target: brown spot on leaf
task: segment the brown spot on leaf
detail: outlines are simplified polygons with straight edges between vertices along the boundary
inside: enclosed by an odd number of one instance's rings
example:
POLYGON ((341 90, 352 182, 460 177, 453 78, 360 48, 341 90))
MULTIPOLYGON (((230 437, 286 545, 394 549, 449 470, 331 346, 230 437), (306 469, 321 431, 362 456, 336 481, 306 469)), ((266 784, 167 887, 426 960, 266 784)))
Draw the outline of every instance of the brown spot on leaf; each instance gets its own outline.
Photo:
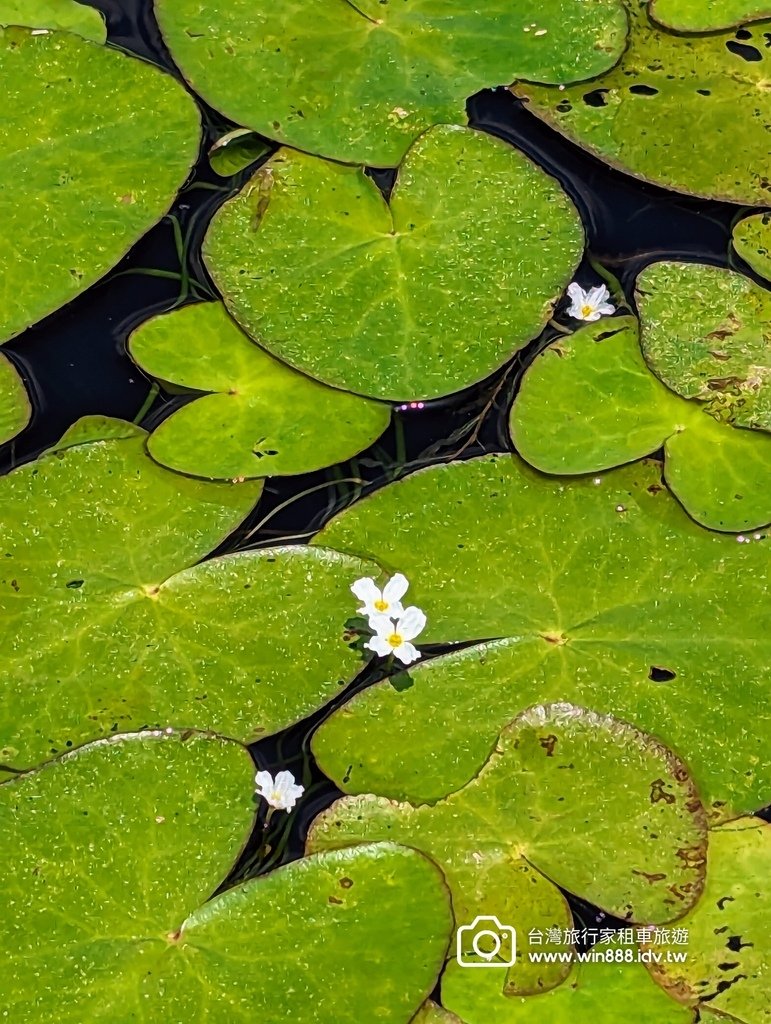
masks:
POLYGON ((667 792, 665 788, 667 784, 664 779, 656 779, 651 784, 651 791, 650 800, 651 804, 663 801, 669 804, 673 804, 676 800, 675 795, 667 792))
POLYGON ((539 738, 539 745, 546 751, 547 757, 552 757, 558 738, 556 735, 550 734, 539 738))

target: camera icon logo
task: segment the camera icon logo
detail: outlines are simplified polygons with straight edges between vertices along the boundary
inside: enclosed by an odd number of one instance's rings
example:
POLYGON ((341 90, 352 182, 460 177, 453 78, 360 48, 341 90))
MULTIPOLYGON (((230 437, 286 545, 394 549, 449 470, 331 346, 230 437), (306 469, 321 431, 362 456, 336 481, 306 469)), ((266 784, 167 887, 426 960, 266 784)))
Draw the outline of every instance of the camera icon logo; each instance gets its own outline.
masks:
POLYGON ((469 925, 459 927, 457 931, 456 960, 461 967, 477 968, 488 967, 510 967, 514 965, 516 957, 516 930, 511 926, 502 924, 497 917, 480 915, 469 925))

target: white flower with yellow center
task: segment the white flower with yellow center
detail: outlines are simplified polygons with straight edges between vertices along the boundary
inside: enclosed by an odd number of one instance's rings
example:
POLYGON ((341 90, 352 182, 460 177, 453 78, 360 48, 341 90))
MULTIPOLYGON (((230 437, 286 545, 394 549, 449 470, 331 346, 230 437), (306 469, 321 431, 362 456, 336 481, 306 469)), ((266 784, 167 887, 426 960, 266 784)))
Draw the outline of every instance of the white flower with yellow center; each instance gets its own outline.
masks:
POLYGON ((290 811, 304 791, 304 787, 295 783, 295 779, 292 773, 286 770, 278 772, 275 778, 267 771, 261 771, 256 774, 255 779, 258 794, 265 799, 272 809, 290 811))
POLYGON ((376 616, 386 616, 392 618, 396 618, 403 614, 404 610, 401 600, 409 587, 408 579, 402 574, 397 572, 386 584, 381 591, 372 578, 367 577, 357 580, 351 587, 352 592, 364 604, 356 610, 360 615, 365 615, 370 619, 376 616))
POLYGON ((410 606, 394 621, 387 615, 376 615, 371 618, 369 624, 375 635, 363 646, 384 657, 392 654, 406 666, 420 658, 421 654, 410 641, 416 638, 426 626, 426 616, 418 607, 410 606))
POLYGON ((610 296, 608 289, 604 284, 586 291, 574 282, 568 286, 567 292, 571 300, 571 304, 567 311, 572 318, 590 322, 598 320, 604 315, 609 315, 615 313, 615 307, 607 301, 610 296))

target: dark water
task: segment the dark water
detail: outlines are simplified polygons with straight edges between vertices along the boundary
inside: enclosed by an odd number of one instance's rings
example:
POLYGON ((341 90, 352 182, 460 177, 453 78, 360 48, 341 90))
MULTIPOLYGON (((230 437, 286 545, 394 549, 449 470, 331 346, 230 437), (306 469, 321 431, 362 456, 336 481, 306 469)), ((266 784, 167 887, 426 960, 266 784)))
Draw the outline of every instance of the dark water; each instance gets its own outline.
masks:
MULTIPOLYGON (((0 471, 31 459, 57 440, 79 416, 98 413, 133 420, 142 412, 141 424, 150 430, 192 396, 159 391, 125 354, 127 334, 150 316, 201 296, 216 294, 199 257, 201 242, 214 211, 245 182, 256 166, 224 182, 210 171, 204 155, 213 141, 233 125, 203 105, 204 137, 199 163, 165 219, 148 233, 104 280, 66 307, 3 347, 32 389, 35 412, 31 426, 0 452, 0 471), (148 268, 172 272, 178 279, 153 277, 141 272, 148 268)), ((646 264, 658 259, 694 259, 726 266, 732 224, 742 210, 739 206, 679 196, 612 170, 551 131, 504 89, 479 93, 467 104, 470 124, 512 142, 557 178, 579 207, 588 237, 588 254, 616 275, 630 299, 635 277, 646 264)), ((402 474, 409 468, 510 448, 505 418, 523 366, 555 333, 552 328, 484 382, 450 398, 427 404, 422 411, 397 413, 389 430, 372 448, 349 463, 314 474, 269 481, 259 505, 240 530, 225 542, 220 551, 301 540, 313 533, 333 513, 366 491, 402 474), (357 478, 362 484, 340 483, 340 478, 357 478)), ((308 822, 340 793, 320 772, 309 753, 309 736, 328 709, 295 728, 254 745, 253 754, 261 767, 290 767, 309 789, 301 809, 267 837, 273 852, 253 863, 263 837, 260 825, 230 880, 300 856, 308 822)), ((159 34, 149 0, 98 0, 95 4, 107 15, 110 42, 177 73, 159 34)), ((570 896, 578 927, 613 924, 600 911, 570 896)), ((359 689, 377 679, 378 667, 370 666, 352 688, 359 689)), ((373 174, 382 188, 389 185, 388 173, 373 174)))

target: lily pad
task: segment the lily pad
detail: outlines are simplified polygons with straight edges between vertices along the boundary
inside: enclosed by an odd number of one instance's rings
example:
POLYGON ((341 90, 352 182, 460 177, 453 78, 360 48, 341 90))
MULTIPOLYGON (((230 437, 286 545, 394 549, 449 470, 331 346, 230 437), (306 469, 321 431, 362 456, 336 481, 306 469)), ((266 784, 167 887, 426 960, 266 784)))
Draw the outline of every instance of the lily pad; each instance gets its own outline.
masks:
POLYGON ((105 43, 107 35, 104 18, 101 12, 95 8, 72 0, 0 0, 0 26, 22 26, 35 29, 62 30, 69 31, 98 43, 105 43))
POLYGON ((530 996, 506 995, 500 983, 500 973, 490 970, 469 971, 452 962, 448 964, 442 979, 442 998, 444 1003, 458 1015, 464 1024, 545 1024, 618 1024, 622 1021, 662 1024, 695 1024, 694 1010, 674 1001, 653 982, 642 963, 636 962, 638 947, 614 945, 596 946, 586 955, 602 956, 608 959, 579 963, 563 983, 547 992, 530 996), (615 960, 619 955, 630 959, 615 960))
POLYGON ((698 398, 716 419, 743 427, 771 430, 771 292, 759 287, 742 275, 720 268, 697 264, 662 262, 649 266, 638 278, 636 295, 641 321, 641 342, 646 360, 656 374, 670 389, 687 398, 698 398))
POLYGON ((227 177, 240 171, 267 154, 271 147, 260 135, 247 129, 237 129, 227 133, 216 141, 210 149, 208 154, 210 166, 220 176, 227 177))
POLYGON ((299 1019, 312 1024, 357 1024, 364 1017, 390 1024, 406 1024, 434 984, 452 924, 445 889, 436 868, 418 854, 384 843, 299 861, 208 900, 229 870, 250 830, 254 813, 253 762, 241 744, 200 734, 144 733, 118 736, 89 745, 0 787, 4 882, 0 902, 4 923, 0 952, 6 970, 2 1005, 14 1020, 30 1024, 51 1020, 132 1020, 154 1024, 203 1016, 213 1024, 264 1020, 281 1024, 299 1019), (361 970, 361 949, 377 949, 365 972, 361 970))
POLYGON ((733 229, 732 242, 737 253, 757 274, 771 281, 771 213, 761 213, 743 219, 737 222, 733 229))
MULTIPOLYGON (((771 181, 768 175, 768 132, 765 126, 771 118, 771 93, 766 86, 771 74, 771 56, 763 38, 769 26, 763 22, 745 29, 741 43, 731 33, 684 37, 657 26, 648 15, 648 0, 626 0, 632 25, 628 46, 616 68, 589 83, 558 88, 517 83, 513 91, 528 101, 530 109, 566 136, 611 165, 643 179, 685 193, 756 206, 768 206, 771 195, 771 181), (741 133, 741 146, 734 145, 737 132, 741 133)), ((703 11, 703 0, 696 0, 703 11)))
POLYGON ((771 4, 766 0, 650 0, 650 14, 657 21, 666 27, 678 32, 709 32, 718 31, 761 19, 771 18, 771 4))
POLYGON ((14 437, 29 423, 32 411, 30 401, 24 383, 12 363, 4 356, 0 354, 0 444, 4 443, 14 437))
POLYGON ((660 481, 660 464, 644 461, 594 477, 549 480, 513 457, 490 456, 420 471, 362 500, 330 522, 314 541, 379 561, 389 573, 401 571, 409 578, 411 601, 425 611, 429 622, 418 643, 508 638, 446 655, 363 691, 323 724, 313 741, 322 768, 347 792, 370 792, 413 801, 437 800, 467 783, 485 761, 500 729, 524 708, 541 701, 566 701, 617 717, 658 738, 688 764, 712 818, 728 818, 766 804, 771 787, 771 766, 764 752, 771 721, 769 708, 771 647, 767 626, 768 540, 738 544, 735 537, 706 531, 688 518, 660 481))
POLYGON ((148 440, 149 451, 158 462, 183 473, 210 478, 260 477, 308 472, 345 460, 370 445, 388 427, 390 407, 324 386, 279 362, 255 344, 237 326, 220 303, 204 303, 148 320, 129 338, 131 356, 147 373, 183 386, 212 393, 182 407, 159 425, 148 440))
MULTIPOLYGON (((739 429, 708 414, 710 401, 689 401, 665 387, 649 369, 640 351, 638 324, 634 317, 620 317, 587 325, 540 352, 526 372, 511 412, 511 435, 518 452, 541 472, 574 474, 597 472, 665 449, 665 480, 689 513, 704 526, 725 531, 752 530, 771 522, 771 435, 739 429)), ((671 328, 654 315, 652 331, 666 337, 671 328)), ((685 348, 681 337, 679 353, 685 348)))
MULTIPOLYGON (((714 1011, 751 1024, 771 1020, 771 1009, 768 998, 768 963, 771 950, 771 894, 769 890, 769 870, 771 866, 771 827, 760 819, 744 817, 710 832, 707 882, 702 901, 680 922, 689 934, 688 956, 684 963, 662 962, 650 966, 654 977, 678 1000, 714 1011)), ((674 947, 664 945, 665 953, 674 947)))
POLYGON ((588 79, 612 66, 623 50, 628 23, 620 0, 541 0, 536 11, 502 0, 489 0, 484 6, 459 8, 452 0, 414 0, 408 4, 383 0, 361 0, 357 4, 328 0, 261 5, 244 0, 213 4, 190 0, 156 0, 155 7, 161 30, 177 64, 195 91, 235 122, 288 145, 346 162, 388 166, 398 165, 414 140, 434 124, 464 122, 466 98, 483 88, 508 84, 516 78, 557 83, 588 79))
POLYGON ((159 467, 144 451, 144 435, 75 445, 21 467, 0 481, 0 504, 3 510, 1 598, 4 662, 0 719, 0 763, 24 768, 80 742, 120 730, 171 725, 212 729, 248 742, 305 716, 334 694, 359 669, 360 655, 349 647, 344 631, 351 607, 350 581, 378 573, 377 567, 340 554, 302 547, 262 549, 202 561, 248 513, 260 491, 260 484, 215 484, 186 478, 159 467))
POLYGON ((106 273, 164 213, 196 160, 200 134, 199 111, 180 83, 156 67, 114 49, 88 42, 68 32, 35 34, 20 28, 0 29, 0 65, 4 86, 4 132, 0 174, 0 194, 3 198, 3 231, 0 243, 0 268, 5 284, 5 297, 0 316, 0 340, 7 340, 75 297, 106 273))
POLYGON ((287 149, 279 152, 257 172, 245 189, 217 212, 204 242, 206 262, 229 310, 253 338, 283 361, 333 386, 385 399, 429 398, 451 393, 482 379, 541 331, 582 254, 583 232, 576 209, 557 183, 511 146, 471 129, 441 126, 420 137, 405 158, 389 202, 362 169, 342 166, 287 149))
MULTIPOLYGON (((685 766, 655 740, 614 719, 565 704, 530 708, 503 730, 487 763, 464 788, 433 805, 414 806, 370 795, 343 797, 315 820, 308 838, 308 849, 314 851, 387 838, 425 852, 442 869, 451 891, 456 924, 463 929, 480 916, 498 918, 525 936, 532 927, 544 931, 561 925, 561 898, 552 881, 625 919, 662 922, 679 917, 698 899, 703 885, 707 830, 703 809, 685 766), (602 851, 602 872, 597 871, 597 851, 602 851)), ((520 949, 506 981, 507 992, 537 992, 557 984, 569 970, 569 964, 536 964, 520 949)), ((493 953, 504 967, 507 958, 500 949, 493 953)), ((463 931, 458 932, 461 955, 465 956, 463 931)))

